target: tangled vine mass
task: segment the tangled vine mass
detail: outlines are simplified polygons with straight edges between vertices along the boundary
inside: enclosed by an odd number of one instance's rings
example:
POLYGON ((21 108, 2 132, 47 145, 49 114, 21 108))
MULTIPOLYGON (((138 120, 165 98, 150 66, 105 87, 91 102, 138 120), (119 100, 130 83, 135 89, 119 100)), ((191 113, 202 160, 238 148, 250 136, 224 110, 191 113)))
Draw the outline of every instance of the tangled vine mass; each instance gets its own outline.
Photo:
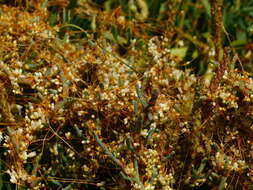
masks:
MULTIPOLYGON (((32 1, 32 8, 28 10, 24 6, 0 5, 0 117, 1 165, 0 186, 5 189, 19 188, 24 189, 110 189, 159 190, 212 188, 225 189, 253 189, 253 80, 247 72, 230 66, 233 60, 233 52, 225 48, 222 60, 216 68, 199 77, 191 68, 183 68, 179 66, 183 60, 170 48, 171 34, 145 37, 146 42, 141 49, 136 49, 136 40, 131 40, 129 57, 119 53, 119 47, 102 35, 93 36, 88 34, 87 38, 71 39, 71 32, 62 39, 58 35, 64 28, 61 24, 49 25, 49 10, 42 6, 40 1, 32 1), (144 59, 136 59, 142 55, 144 59)), ((97 32, 103 33, 111 23, 119 26, 131 25, 120 12, 101 12, 97 17, 97 32)), ((86 33, 82 30, 72 30, 79 35, 86 33)), ((142 35, 139 27, 134 35, 142 35)), ((212 49, 206 49, 212 59, 212 49)), ((68 25, 65 29, 74 26, 68 25)), ((87 6, 84 1, 83 6, 87 6)))

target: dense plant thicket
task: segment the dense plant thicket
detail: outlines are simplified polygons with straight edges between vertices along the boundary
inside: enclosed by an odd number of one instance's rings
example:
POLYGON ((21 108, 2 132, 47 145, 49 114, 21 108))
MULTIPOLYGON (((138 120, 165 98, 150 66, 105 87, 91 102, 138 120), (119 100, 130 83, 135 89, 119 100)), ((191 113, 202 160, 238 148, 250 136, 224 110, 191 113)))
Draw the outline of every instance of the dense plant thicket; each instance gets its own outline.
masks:
POLYGON ((26 1, 1 1, 0 12, 0 137, 1 144, 0 151, 0 189, 130 189, 139 190, 206 189, 253 189, 253 80, 251 76, 253 55, 252 50, 252 13, 253 5, 252 1, 210 0, 195 1, 169 0, 92 1, 86 0, 36 0, 26 1))

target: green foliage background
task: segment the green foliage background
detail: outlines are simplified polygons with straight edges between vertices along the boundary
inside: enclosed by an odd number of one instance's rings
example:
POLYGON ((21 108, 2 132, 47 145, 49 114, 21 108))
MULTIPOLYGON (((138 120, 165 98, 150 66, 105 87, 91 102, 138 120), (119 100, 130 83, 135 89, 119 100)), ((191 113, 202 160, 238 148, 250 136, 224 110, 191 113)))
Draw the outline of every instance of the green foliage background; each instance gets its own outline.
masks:
MULTIPOLYGON (((208 0, 189 0, 185 1, 181 0, 170 1, 160 0, 150 0, 144 1, 147 7, 147 14, 145 18, 141 18, 142 11, 145 12, 134 0, 128 1, 121 0, 93 1, 82 1, 88 2, 91 10, 96 10, 94 14, 88 15, 84 13, 76 13, 75 9, 82 9, 78 7, 77 0, 71 0, 66 8, 60 9, 56 6, 49 7, 51 14, 49 18, 49 22, 52 26, 58 23, 71 24, 78 26, 85 30, 87 33, 92 34, 96 37, 104 34, 106 38, 119 45, 119 51, 127 51, 131 39, 137 39, 139 46, 146 39, 155 35, 162 36, 168 36, 171 41, 168 48, 178 48, 178 41, 183 41, 185 45, 178 50, 184 62, 192 62, 189 66, 197 69, 196 72, 200 74, 204 74, 206 70, 210 57, 204 48, 209 47, 209 51, 213 46, 211 16, 211 7, 208 0), (95 18, 100 11, 112 12, 119 7, 126 17, 133 25, 122 28, 119 26, 107 23, 98 23, 95 18), (96 30, 100 25, 107 25, 107 32, 96 30), (132 32, 138 28, 142 34, 137 36, 132 32)), ((242 62, 246 70, 251 72, 252 56, 244 56, 248 51, 252 49, 253 29, 253 1, 239 0, 235 1, 231 0, 224 0, 222 10, 223 17, 222 18, 223 23, 222 36, 222 47, 229 46, 233 48, 235 53, 241 55, 242 62)), ((69 27, 62 30, 61 37, 68 30, 73 30, 73 27, 69 27)), ((78 38, 79 36, 75 34, 72 38, 78 38)), ((80 36, 85 38, 85 33, 80 36)))

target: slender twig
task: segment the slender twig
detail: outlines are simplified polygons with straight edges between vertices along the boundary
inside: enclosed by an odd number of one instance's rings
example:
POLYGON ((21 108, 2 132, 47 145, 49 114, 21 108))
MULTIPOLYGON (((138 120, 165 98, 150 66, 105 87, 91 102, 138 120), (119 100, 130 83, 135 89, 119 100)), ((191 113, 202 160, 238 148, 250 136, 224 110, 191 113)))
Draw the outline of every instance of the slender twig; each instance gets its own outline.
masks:
POLYGON ((217 68, 216 67, 215 75, 211 82, 210 87, 211 91, 213 92, 217 89, 224 74, 227 68, 229 61, 229 49, 227 46, 224 50, 223 60, 221 62, 217 68))
POLYGON ((54 130, 50 125, 50 124, 47 125, 53 133, 54 134, 59 138, 73 151, 78 155, 79 155, 78 151, 77 151, 67 142, 59 135, 58 134, 55 130, 54 132, 54 130))
POLYGON ((125 173, 123 165, 109 150, 106 146, 98 136, 96 132, 94 130, 92 133, 96 141, 102 149, 107 156, 121 168, 124 172, 125 173))

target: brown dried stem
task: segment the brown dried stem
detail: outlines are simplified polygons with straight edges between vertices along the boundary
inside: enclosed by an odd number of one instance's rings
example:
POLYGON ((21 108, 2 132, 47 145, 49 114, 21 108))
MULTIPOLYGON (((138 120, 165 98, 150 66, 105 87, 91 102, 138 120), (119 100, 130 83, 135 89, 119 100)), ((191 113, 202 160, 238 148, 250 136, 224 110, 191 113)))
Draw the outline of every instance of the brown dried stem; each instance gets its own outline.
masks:
POLYGON ((211 5, 212 24, 212 31, 213 41, 215 49, 215 59, 219 64, 222 58, 222 47, 221 43, 222 25, 222 8, 223 0, 209 0, 209 1, 211 5))

